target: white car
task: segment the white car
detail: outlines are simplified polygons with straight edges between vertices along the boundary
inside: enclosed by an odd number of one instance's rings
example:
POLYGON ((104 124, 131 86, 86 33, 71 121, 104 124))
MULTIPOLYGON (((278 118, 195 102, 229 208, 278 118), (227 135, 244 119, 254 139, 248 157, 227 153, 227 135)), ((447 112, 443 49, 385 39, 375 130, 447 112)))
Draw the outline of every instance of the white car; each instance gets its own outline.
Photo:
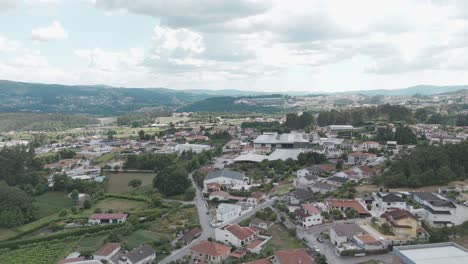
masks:
POLYGON ((316 253, 319 253, 320 251, 320 249, 316 246, 314 246, 313 249, 316 253))

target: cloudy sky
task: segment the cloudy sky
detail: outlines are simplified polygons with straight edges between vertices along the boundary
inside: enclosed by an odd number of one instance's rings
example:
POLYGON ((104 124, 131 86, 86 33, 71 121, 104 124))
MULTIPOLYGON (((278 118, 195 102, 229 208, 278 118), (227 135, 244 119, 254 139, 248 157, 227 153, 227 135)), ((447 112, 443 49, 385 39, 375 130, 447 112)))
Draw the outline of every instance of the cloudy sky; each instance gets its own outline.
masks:
POLYGON ((191 0, 0 0, 0 79, 65 84, 103 84, 121 87, 163 87, 179 89, 203 88, 208 89, 233 89, 267 91, 339 91, 400 88, 420 84, 451 85, 468 83, 468 0, 393 0, 389 1, 333 0, 191 0))

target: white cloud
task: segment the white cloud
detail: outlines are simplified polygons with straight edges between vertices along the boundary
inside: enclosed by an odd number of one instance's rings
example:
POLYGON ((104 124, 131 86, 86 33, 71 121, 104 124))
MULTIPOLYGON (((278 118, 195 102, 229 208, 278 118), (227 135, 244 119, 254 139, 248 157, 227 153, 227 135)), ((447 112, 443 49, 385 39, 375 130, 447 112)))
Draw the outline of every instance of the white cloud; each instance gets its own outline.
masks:
POLYGON ((0 13, 1 13, 7 10, 14 8, 16 6, 17 2, 16 0, 0 0, 0 13))
POLYGON ((38 41, 46 41, 63 40, 68 38, 68 33, 61 24, 61 23, 57 21, 53 21, 52 24, 46 27, 42 27, 36 28, 32 30, 31 35, 32 39, 38 41))
POLYGON ((4 37, 0 36, 0 53, 4 53, 16 51, 17 49, 20 45, 17 41, 10 40, 4 37))

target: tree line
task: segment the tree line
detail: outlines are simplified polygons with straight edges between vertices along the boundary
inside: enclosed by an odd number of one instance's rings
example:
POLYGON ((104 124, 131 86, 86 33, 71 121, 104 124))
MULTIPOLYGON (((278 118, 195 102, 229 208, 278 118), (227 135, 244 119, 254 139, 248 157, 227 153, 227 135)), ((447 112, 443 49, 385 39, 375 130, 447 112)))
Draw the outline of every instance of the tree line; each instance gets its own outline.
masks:
POLYGON ((440 146, 436 145, 418 145, 414 148, 403 151, 396 159, 387 163, 383 173, 374 178, 375 184, 384 185, 389 188, 404 187, 417 187, 433 185, 444 184, 454 180, 462 180, 468 178, 468 141, 458 144, 449 144, 440 146))

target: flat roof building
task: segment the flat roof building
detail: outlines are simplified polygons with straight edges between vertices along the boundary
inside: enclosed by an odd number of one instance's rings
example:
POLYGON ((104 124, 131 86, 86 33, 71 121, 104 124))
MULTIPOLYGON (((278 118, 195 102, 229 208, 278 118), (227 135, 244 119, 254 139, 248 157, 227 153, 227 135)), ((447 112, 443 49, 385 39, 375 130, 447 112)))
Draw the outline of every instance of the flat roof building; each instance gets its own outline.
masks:
POLYGON ((418 245, 402 246, 394 247, 393 252, 393 264, 464 264, 468 263, 468 250, 455 243, 449 242, 447 243, 424 244, 418 245))

